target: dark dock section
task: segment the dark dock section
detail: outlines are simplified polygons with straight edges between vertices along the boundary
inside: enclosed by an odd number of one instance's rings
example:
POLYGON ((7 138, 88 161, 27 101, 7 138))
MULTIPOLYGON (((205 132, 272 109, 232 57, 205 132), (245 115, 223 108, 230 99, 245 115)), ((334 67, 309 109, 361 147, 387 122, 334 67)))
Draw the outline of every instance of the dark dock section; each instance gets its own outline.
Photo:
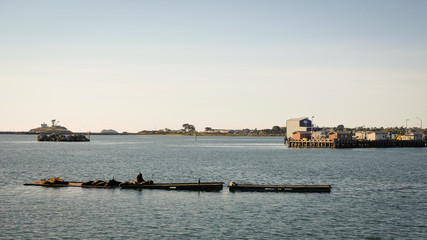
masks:
POLYGON ((230 183, 229 188, 230 192, 241 191, 246 191, 269 192, 290 192, 311 193, 330 193, 332 187, 329 185, 260 185, 242 184, 230 183))
POLYGON ((293 140, 291 139, 287 141, 288 148, 378 148, 401 147, 427 147, 427 142, 423 140, 378 140, 374 141, 364 140, 336 140, 338 139, 331 140, 327 139, 317 140, 293 140))
POLYGON ((172 183, 140 184, 121 184, 120 187, 124 189, 153 189, 174 190, 182 190, 203 191, 219 191, 223 189, 223 182, 202 182, 200 183, 172 183))

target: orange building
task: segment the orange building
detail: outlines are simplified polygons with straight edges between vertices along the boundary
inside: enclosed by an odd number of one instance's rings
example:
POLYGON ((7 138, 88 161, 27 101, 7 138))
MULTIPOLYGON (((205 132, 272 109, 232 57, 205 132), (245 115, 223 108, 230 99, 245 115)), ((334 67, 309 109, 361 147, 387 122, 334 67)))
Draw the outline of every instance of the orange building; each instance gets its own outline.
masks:
POLYGON ((311 139, 311 133, 307 131, 298 131, 293 133, 293 140, 311 139))

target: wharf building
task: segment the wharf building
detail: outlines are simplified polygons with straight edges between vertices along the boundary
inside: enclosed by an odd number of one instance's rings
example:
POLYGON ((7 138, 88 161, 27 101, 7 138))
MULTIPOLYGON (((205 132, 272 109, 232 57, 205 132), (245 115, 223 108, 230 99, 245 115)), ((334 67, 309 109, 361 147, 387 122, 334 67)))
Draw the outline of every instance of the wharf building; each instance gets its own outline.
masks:
POLYGON ((312 130, 312 121, 307 118, 309 117, 301 117, 299 118, 293 118, 286 121, 286 125, 287 133, 286 135, 287 139, 293 138, 293 134, 296 132, 308 132, 312 130))
POLYGON ((316 137, 316 138, 325 137, 324 133, 322 128, 315 128, 311 120, 307 117, 299 117, 301 118, 296 118, 288 119, 286 122, 286 128, 287 132, 286 137, 288 139, 295 138, 294 134, 298 132, 298 138, 302 139, 305 138, 310 138, 312 134, 317 136, 316 137), (310 137, 307 136, 309 135, 310 137))
POLYGON ((390 147, 427 147, 427 142, 421 133, 412 133, 408 132, 404 134, 393 134, 388 131, 358 131, 354 132, 342 131, 325 132, 322 128, 315 128, 311 121, 306 116, 301 118, 294 118, 287 120, 287 134, 284 142, 291 148, 367 148, 390 147))

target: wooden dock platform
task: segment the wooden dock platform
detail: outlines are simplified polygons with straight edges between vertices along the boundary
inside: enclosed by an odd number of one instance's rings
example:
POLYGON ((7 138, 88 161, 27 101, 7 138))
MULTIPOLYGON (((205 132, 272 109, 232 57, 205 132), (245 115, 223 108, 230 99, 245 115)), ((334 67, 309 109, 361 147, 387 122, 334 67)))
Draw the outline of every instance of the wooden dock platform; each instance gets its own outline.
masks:
POLYGON ((223 182, 201 182, 199 183, 164 183, 142 184, 122 184, 119 186, 123 189, 153 189, 174 190, 182 190, 203 191, 218 191, 223 189, 223 182))
POLYGON ((84 185, 84 183, 82 182, 75 182, 59 183, 47 184, 42 182, 42 180, 38 181, 37 181, 30 183, 26 183, 23 185, 28 186, 33 186, 52 187, 73 187, 92 188, 115 188, 118 186, 108 186, 102 185, 104 186, 90 185, 84 185))
POLYGON ((315 193, 330 193, 332 188, 330 185, 261 185, 241 184, 237 184, 233 182, 229 184, 229 190, 233 192, 236 191, 247 191, 270 192, 291 192, 310 193, 308 192, 315 193))
POLYGON ((94 188, 114 188, 119 187, 123 189, 152 189, 175 190, 181 190, 204 191, 219 191, 223 189, 223 182, 217 182, 183 183, 148 183, 142 184, 134 182, 127 183, 123 183, 119 185, 112 185, 112 186, 101 184, 103 185, 87 185, 83 182, 66 182, 50 183, 45 180, 41 180, 30 183, 25 183, 24 186, 32 186, 55 187, 71 187, 94 188))
POLYGON ((321 140, 288 140, 287 144, 289 148, 378 148, 401 147, 427 147, 427 142, 423 140, 378 140, 374 141, 362 140, 349 140, 345 141, 335 140, 323 139, 321 140))

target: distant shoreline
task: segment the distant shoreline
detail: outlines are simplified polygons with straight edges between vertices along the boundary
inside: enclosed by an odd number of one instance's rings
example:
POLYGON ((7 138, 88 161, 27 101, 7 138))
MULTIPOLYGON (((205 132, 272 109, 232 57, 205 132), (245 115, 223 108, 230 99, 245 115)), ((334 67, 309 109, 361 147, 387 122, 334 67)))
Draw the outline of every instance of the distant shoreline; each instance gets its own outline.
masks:
POLYGON ((0 131, 0 134, 4 134, 4 135, 8 134, 13 135, 38 135, 38 133, 36 133, 25 131, 0 131))
MULTIPOLYGON (((232 134, 210 133, 181 133, 183 134, 173 133, 170 134, 166 133, 161 134, 159 133, 154 133, 150 134, 146 133, 145 134, 137 133, 125 133, 111 134, 97 133, 91 132, 90 135, 114 136, 128 136, 126 135, 133 136, 194 136, 217 136, 238 137, 284 137, 284 135, 279 135, 269 134, 271 135, 261 134, 256 135, 254 134, 249 135, 239 134, 232 134)), ((0 131, 0 135, 38 135, 41 133, 37 133, 26 131, 0 131)), ((70 134, 78 134, 89 135, 88 132, 73 132, 70 134)))

